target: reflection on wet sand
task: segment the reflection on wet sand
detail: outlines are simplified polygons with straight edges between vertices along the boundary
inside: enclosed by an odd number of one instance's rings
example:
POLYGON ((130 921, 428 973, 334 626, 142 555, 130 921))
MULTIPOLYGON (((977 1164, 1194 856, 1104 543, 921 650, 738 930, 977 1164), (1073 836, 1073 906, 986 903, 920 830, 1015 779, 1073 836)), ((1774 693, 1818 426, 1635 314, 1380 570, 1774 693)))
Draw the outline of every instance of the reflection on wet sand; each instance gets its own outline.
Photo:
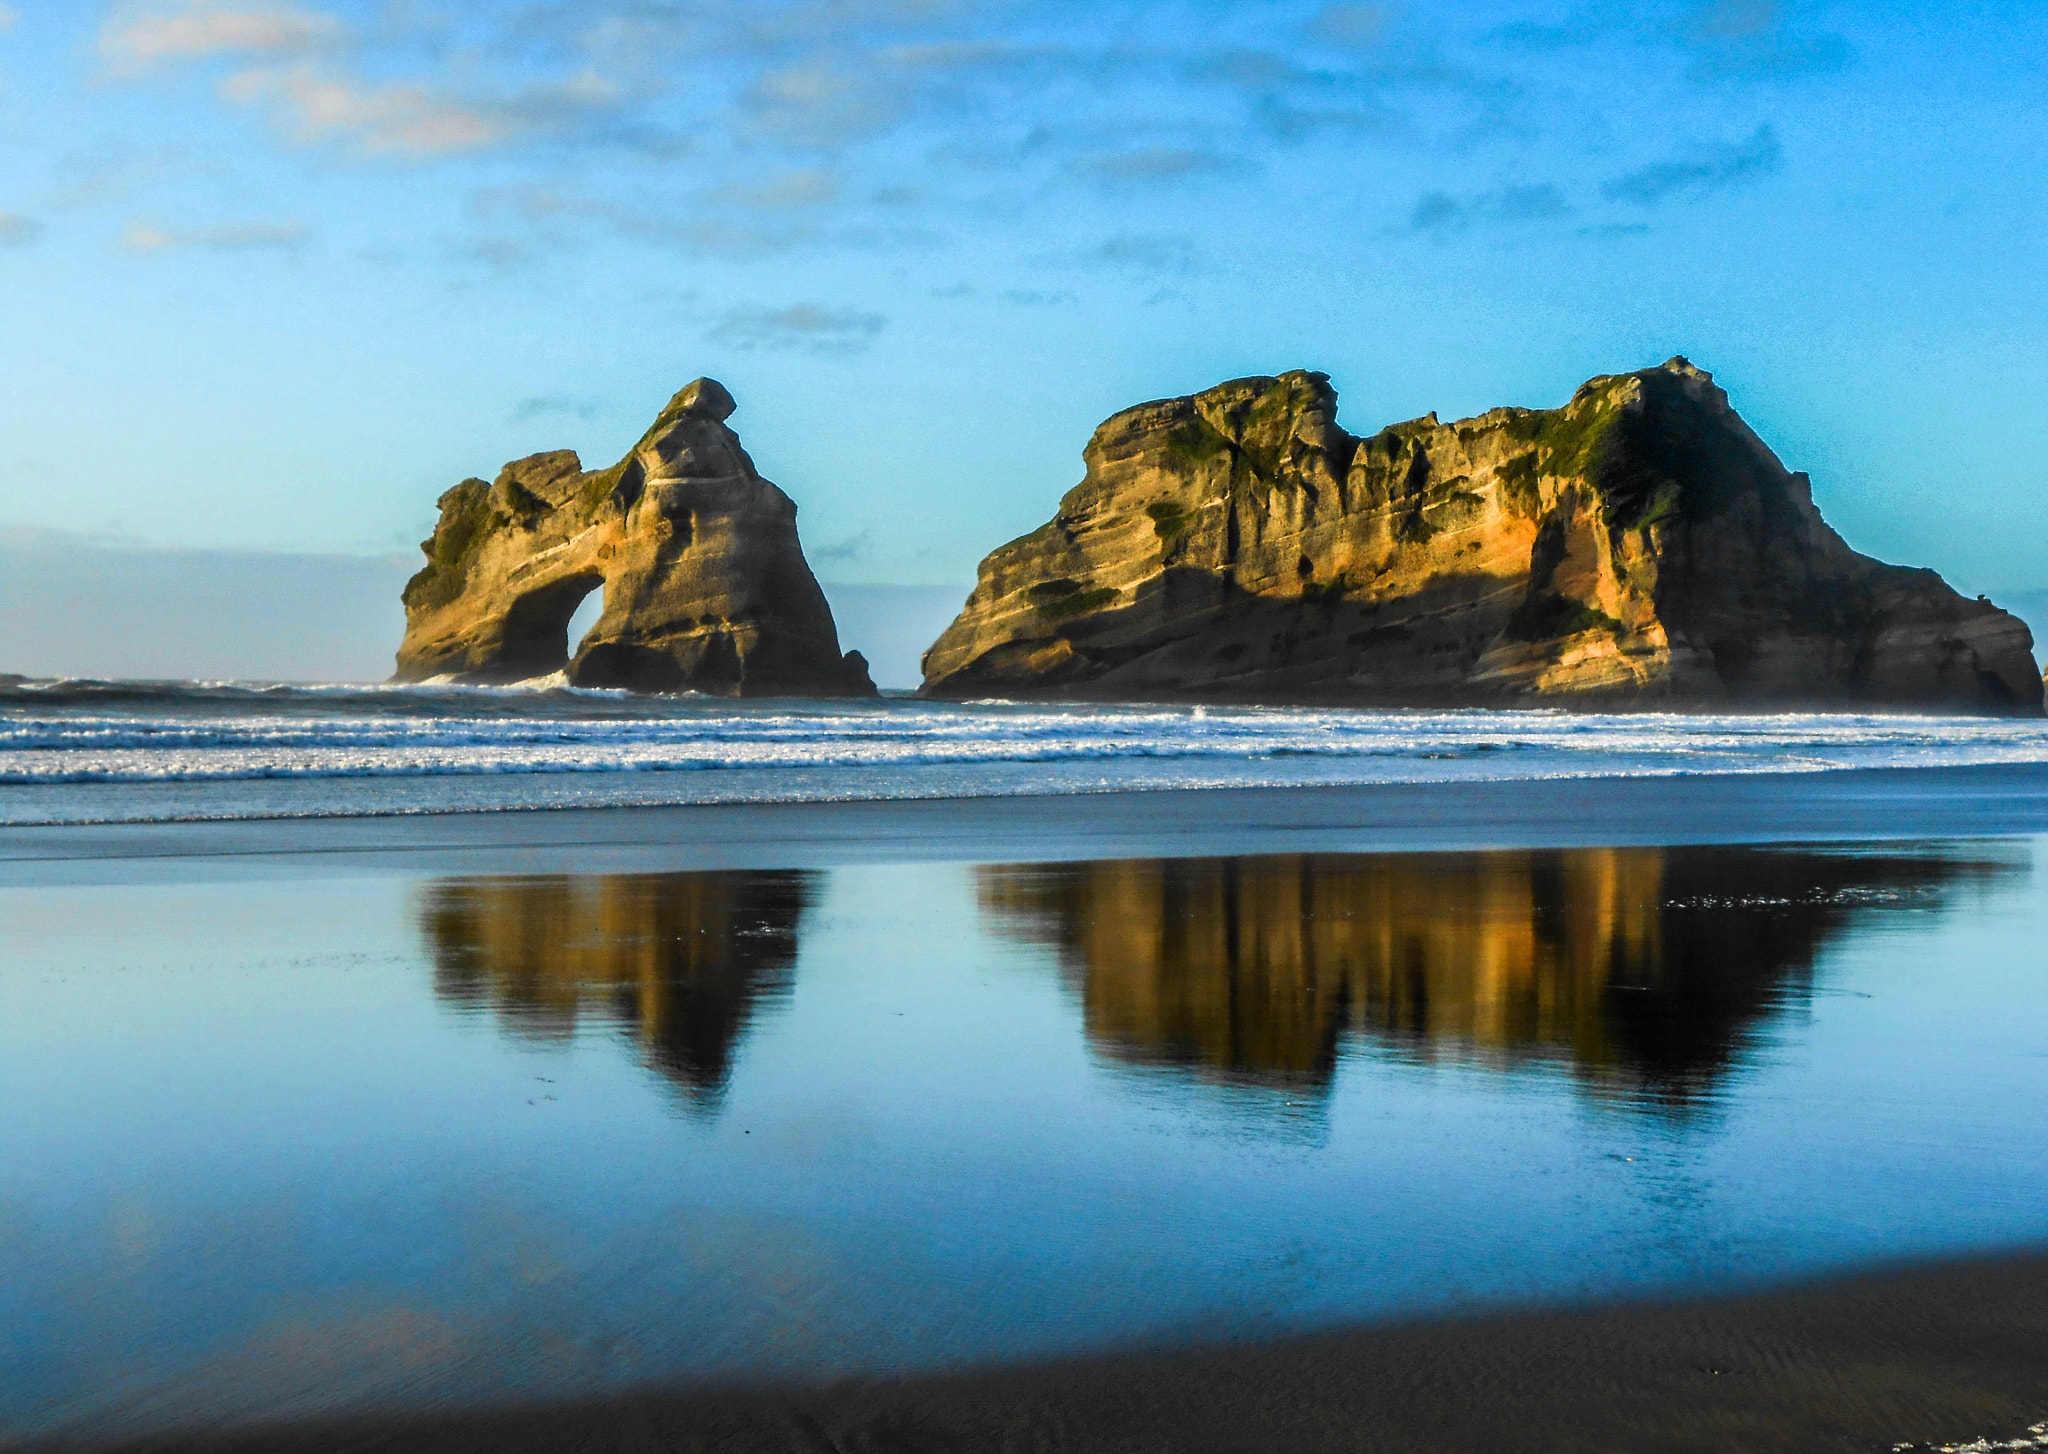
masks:
POLYGON ((1804 996, 1818 951, 1858 921, 1885 910, 1940 908, 1957 882, 2011 871, 2013 864, 1909 850, 1866 856, 1820 851, 1704 847, 1131 861, 980 868, 979 904, 997 933, 1056 949, 1083 1002, 1087 1034, 1098 1051, 1132 1063, 1175 1066, 1226 1079, 1327 1086, 1344 1033, 1360 1033, 1415 1055, 1505 1064, 1532 1057, 1564 1059, 1583 1079, 1677 1109, 1710 1092, 1763 1015, 1804 996))
POLYGON ((428 887, 418 916, 434 959, 436 992, 446 1001, 471 1009, 493 1009, 508 1032, 533 1039, 567 1039, 584 1017, 595 1017, 631 1032, 649 1063, 673 1080, 698 1105, 714 1104, 730 1076, 735 1046, 761 1003, 786 996, 792 983, 800 918, 814 897, 812 875, 796 872, 705 872, 697 873, 446 880, 428 887))

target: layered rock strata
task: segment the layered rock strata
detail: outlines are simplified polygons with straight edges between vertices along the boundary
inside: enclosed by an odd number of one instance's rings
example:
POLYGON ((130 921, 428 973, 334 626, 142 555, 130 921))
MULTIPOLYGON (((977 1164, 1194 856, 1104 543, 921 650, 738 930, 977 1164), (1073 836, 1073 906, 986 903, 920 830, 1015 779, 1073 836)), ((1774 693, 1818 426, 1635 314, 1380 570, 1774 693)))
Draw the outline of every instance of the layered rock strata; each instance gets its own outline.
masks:
POLYGON ((408 627, 397 657, 397 681, 517 682, 563 670, 574 685, 739 695, 873 695, 866 663, 857 651, 841 654, 832 613, 799 545, 793 501, 758 473, 726 421, 736 406, 720 383, 700 378, 676 394, 632 451, 610 469, 586 473, 573 450, 538 454, 507 464, 492 484, 470 478, 440 497, 440 522, 422 548, 428 560, 403 591, 408 627), (603 611, 581 643, 569 643, 566 630, 581 601, 602 588, 603 611))
POLYGON ((1589 380, 1561 410, 1503 408, 1447 425, 1431 414, 1359 439, 1340 429, 1327 376, 1309 371, 1232 381, 1193 396, 1139 405, 1104 422, 1084 452, 1086 474, 1045 526, 987 556, 963 612, 924 657, 925 694, 1389 704, 1868 704, 2039 713, 2044 691, 2026 625, 1987 602, 1962 597, 1931 571, 1886 565, 1852 551, 1818 514, 1806 475, 1789 471, 1737 415, 1708 374, 1679 357, 1657 368, 1589 380))

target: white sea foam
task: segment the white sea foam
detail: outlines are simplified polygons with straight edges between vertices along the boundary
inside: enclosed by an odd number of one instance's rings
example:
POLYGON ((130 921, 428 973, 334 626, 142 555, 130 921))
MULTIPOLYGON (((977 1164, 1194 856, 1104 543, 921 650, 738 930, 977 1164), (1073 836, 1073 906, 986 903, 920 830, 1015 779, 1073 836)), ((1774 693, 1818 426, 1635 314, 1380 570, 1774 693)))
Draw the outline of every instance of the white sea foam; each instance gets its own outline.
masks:
MULTIPOLYGON (((682 779, 741 774, 751 786, 715 790, 715 797, 926 796, 938 771, 949 794, 1102 786, 1516 779, 2048 763, 2048 725, 2039 720, 1895 715, 1575 714, 1556 711, 1421 711, 975 703, 782 701, 751 703, 569 689, 546 678, 512 687, 301 687, 255 683, 22 683, 0 687, 0 822, 155 814, 149 806, 109 807, 105 790, 146 786, 363 780, 565 778, 597 774, 674 775, 673 800, 704 797, 682 779), (50 795, 63 788, 99 790, 88 808, 50 795)), ((338 798, 330 809, 302 791, 291 812, 360 811, 338 798)), ((206 811, 186 793, 178 812, 206 811)))
POLYGON ((2048 1449, 2048 1421, 2029 1426, 2026 1437, 2009 1440, 1998 1440, 1979 1438, 1966 1443, 1946 1444, 1933 1446, 1917 1443, 1899 1443, 1892 1446, 1894 1454, 1899 1454, 1903 1451, 1925 1451, 1929 1454, 1992 1454, 1996 1451, 2048 1449))

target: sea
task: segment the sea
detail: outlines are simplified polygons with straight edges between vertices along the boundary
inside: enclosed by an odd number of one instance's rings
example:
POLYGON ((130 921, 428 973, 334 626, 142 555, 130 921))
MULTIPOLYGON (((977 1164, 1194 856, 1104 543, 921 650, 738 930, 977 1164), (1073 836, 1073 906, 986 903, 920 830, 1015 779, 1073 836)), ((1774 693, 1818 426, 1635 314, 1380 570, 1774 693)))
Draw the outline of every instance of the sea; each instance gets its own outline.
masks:
POLYGON ((1589 713, 1559 710, 1404 710, 926 701, 898 694, 867 701, 652 696, 570 688, 554 678, 508 687, 0 679, 0 823, 23 824, 459 812, 556 807, 968 797, 1158 789, 1755 773, 2048 762, 2048 722, 2038 719, 1882 714, 1589 713))

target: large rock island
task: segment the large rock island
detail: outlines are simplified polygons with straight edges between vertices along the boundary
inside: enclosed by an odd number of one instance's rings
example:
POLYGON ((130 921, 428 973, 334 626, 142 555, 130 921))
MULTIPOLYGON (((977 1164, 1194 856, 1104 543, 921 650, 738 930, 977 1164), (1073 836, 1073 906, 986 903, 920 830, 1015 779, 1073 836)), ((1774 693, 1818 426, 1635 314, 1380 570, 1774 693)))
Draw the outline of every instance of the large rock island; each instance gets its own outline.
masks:
POLYGON ((572 685, 731 695, 874 695, 866 663, 857 651, 841 655, 831 610, 800 549, 792 500, 761 476, 725 421, 736 406, 719 382, 700 378, 676 394, 632 451, 611 469, 585 473, 574 451, 542 453, 507 464, 492 484, 471 478, 441 496, 436 531, 422 546, 429 562, 404 588, 408 627, 397 657, 396 679, 505 683, 565 670, 572 685), (602 587, 603 611, 581 644, 568 643, 567 624, 585 597, 602 587))
POLYGON ((1806 475, 1789 471, 1737 415, 1708 374, 1679 357, 1660 367, 1590 380, 1559 410, 1504 408, 1448 425, 1431 415, 1359 439, 1340 429, 1327 376, 1309 371, 1232 381, 1193 396, 1139 405, 1104 422, 1085 451, 1086 473, 1048 524, 986 557, 964 611, 924 657, 924 694, 1409 705, 1551 703, 1621 706, 1728 704, 1877 705, 2040 713, 2044 690, 2026 625, 1985 601, 1963 598, 1931 571, 1886 565, 1852 551, 1816 511, 1806 475))

